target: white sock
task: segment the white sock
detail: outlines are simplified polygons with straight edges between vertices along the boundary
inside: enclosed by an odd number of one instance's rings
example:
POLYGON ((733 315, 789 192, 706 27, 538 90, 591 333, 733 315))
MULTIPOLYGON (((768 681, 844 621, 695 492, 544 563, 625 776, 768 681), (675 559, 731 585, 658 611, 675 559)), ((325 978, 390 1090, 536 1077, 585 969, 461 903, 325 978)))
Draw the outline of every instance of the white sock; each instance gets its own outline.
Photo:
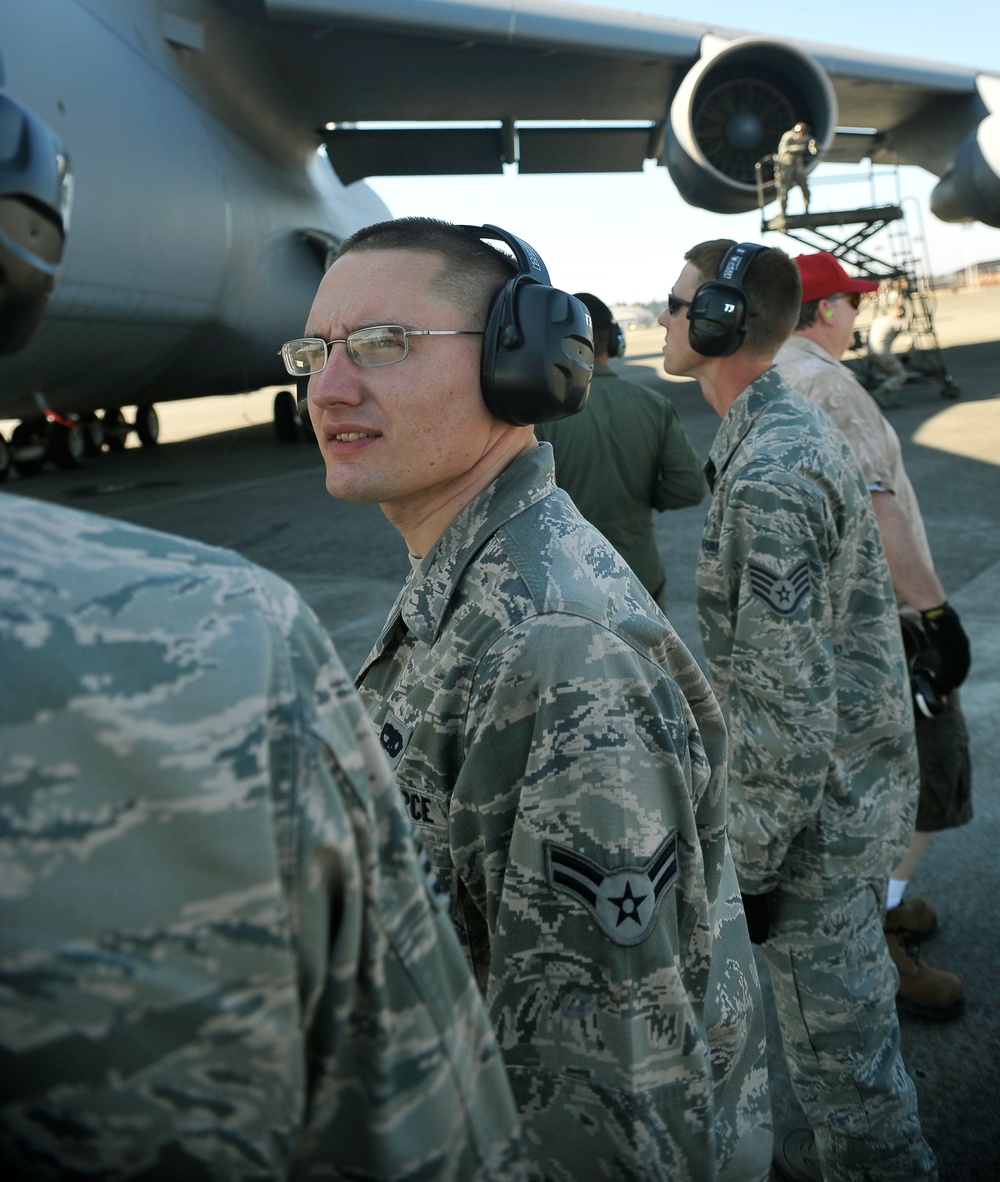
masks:
POLYGON ((888 881, 888 886, 886 906, 886 910, 891 910, 898 906, 901 902, 907 885, 908 885, 908 879, 904 880, 890 877, 888 881))

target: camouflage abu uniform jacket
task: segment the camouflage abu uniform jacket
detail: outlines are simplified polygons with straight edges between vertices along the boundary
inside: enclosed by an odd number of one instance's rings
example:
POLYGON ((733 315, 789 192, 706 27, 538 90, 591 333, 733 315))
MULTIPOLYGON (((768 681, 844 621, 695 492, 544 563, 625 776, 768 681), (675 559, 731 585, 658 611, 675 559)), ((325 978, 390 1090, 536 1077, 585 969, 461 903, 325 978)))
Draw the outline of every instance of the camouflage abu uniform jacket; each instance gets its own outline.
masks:
POLYGON ((0 1165, 6 1178, 139 1178, 150 1181, 322 1178, 521 1178, 514 1106, 480 997, 447 919, 432 903, 387 766, 359 701, 319 623, 288 584, 232 553, 21 498, 0 495, 0 1062, 0 1165))
POLYGON ((554 485, 551 447, 543 445, 521 456, 457 516, 404 588, 358 680, 413 817, 451 899, 453 917, 487 999, 525 1127, 529 1158, 552 1179, 750 1179, 768 1175, 771 1145, 758 985, 725 832, 725 732, 718 705, 699 668, 621 558, 554 485))
POLYGON ((730 836, 743 892, 757 895, 779 887, 806 898, 819 899, 886 878, 911 838, 918 790, 912 712, 893 592, 881 540, 864 480, 846 439, 825 414, 785 384, 773 367, 739 395, 720 425, 705 470, 713 493, 697 571, 699 620, 713 684, 724 709, 731 737, 729 760, 730 836))

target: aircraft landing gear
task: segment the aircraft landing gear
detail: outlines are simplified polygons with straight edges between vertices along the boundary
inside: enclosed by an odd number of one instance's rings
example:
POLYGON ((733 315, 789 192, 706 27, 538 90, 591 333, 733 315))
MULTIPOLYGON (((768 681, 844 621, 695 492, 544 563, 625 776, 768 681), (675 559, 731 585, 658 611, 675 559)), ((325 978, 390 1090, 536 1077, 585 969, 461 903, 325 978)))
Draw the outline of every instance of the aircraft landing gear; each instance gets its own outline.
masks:
POLYGON ((84 452, 87 457, 93 457, 99 455, 103 449, 105 442, 105 431, 102 419, 96 414, 81 415, 79 422, 84 442, 84 452))
POLYGON ((5 479, 11 466, 22 478, 36 474, 49 462, 62 470, 70 470, 80 465, 85 458, 99 455, 105 446, 112 452, 124 450, 128 433, 134 429, 143 446, 155 446, 159 435, 159 421, 154 406, 137 407, 134 423, 129 423, 119 408, 107 410, 102 415, 67 416, 48 409, 39 417, 20 421, 12 433, 9 446, 0 438, 0 481, 5 479))
POLYGON ((64 471, 75 468, 82 462, 86 449, 85 434, 75 419, 47 411, 43 417, 20 422, 12 433, 10 445, 11 464, 21 477, 31 476, 39 472, 46 462, 51 462, 64 471))
POLYGON ((296 442, 300 437, 300 418, 297 404, 294 394, 289 390, 280 390, 274 395, 273 410, 273 421, 276 438, 281 442, 286 443, 296 442))
POLYGON ((22 478, 36 474, 42 468, 47 448, 47 443, 44 420, 22 421, 12 431, 10 444, 13 468, 22 478))
POLYGON ((151 447, 157 445, 159 434, 159 422, 156 410, 151 404, 136 407, 134 428, 141 443, 144 447, 151 447))
POLYGON ((71 470, 81 463, 86 453, 86 445, 84 433, 75 423, 55 422, 49 423, 47 457, 61 470, 71 470))
POLYGON ((159 436, 159 420, 154 405, 147 404, 136 407, 134 422, 130 424, 119 407, 105 410, 101 422, 103 433, 103 441, 111 452, 118 452, 125 448, 128 435, 133 429, 143 447, 152 447, 157 445, 159 436))
POLYGON ((102 417, 102 423, 104 435, 104 441, 109 451, 116 452, 124 450, 128 433, 131 429, 119 407, 105 410, 102 417))
POLYGON ((274 395, 273 410, 273 422, 276 438, 283 443, 296 442, 300 439, 313 440, 315 436, 306 403, 308 379, 297 381, 297 394, 290 390, 280 390, 274 395))

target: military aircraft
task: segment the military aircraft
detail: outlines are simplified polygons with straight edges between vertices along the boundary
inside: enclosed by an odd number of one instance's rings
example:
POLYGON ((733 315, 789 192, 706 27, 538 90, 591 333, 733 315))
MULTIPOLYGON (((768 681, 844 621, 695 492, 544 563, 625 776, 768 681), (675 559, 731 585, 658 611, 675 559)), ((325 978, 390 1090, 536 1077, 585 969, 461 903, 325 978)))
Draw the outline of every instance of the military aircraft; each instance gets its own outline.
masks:
MULTIPOLYGON (((146 444, 156 443, 155 402, 256 389, 286 381, 276 349, 300 330, 322 270, 346 234, 389 213, 363 179, 369 176, 496 172, 513 163, 520 172, 637 171, 650 158, 663 165, 688 203, 722 213, 744 212, 757 206, 755 167, 796 119, 810 123, 824 160, 872 159, 919 165, 941 177, 932 202, 938 217, 1000 225, 1000 79, 975 71, 550 0, 362 0, 34 0, 0 6, 0 92, 45 123, 67 150, 74 180, 74 207, 61 274, 39 329, 27 347, 0 359, 0 418, 20 420, 0 457, 0 478, 10 456, 25 475, 49 460, 71 467, 85 451, 122 447, 130 429, 146 444)), ((283 439, 300 431, 294 394, 286 389, 275 400, 275 427, 283 439)))

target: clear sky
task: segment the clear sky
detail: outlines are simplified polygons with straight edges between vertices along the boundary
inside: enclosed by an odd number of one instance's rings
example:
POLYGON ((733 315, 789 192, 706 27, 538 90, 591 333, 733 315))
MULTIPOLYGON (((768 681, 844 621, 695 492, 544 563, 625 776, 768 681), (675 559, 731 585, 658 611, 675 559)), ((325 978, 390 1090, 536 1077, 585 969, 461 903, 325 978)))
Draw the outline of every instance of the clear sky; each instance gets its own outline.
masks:
MULTIPOLYGON (((643 173, 520 176, 511 170, 500 177, 374 178, 370 183, 396 216, 429 215, 456 222, 500 224, 530 242, 545 259, 554 284, 569 290, 592 290, 610 304, 665 299, 689 246, 711 237, 761 240, 759 214, 720 216, 692 208, 678 196, 665 169, 648 167, 643 173)), ((734 0, 705 0, 704 7, 667 0, 604 0, 603 6, 731 28, 977 68, 1000 75, 1000 2, 993 0, 843 0, 807 4, 776 0, 756 6, 734 0)), ((934 273, 956 270, 976 261, 1000 258, 1000 229, 943 224, 929 212, 929 195, 937 179, 919 168, 900 168, 900 188, 911 232, 922 238, 934 273)), ((867 202, 867 182, 855 199, 852 186, 838 182, 813 185, 813 209, 837 209, 867 202)), ((883 203, 896 199, 893 177, 883 173, 875 198, 883 203)), ((829 165, 816 170, 839 178, 868 166, 829 165)), ((799 253, 805 248, 778 235, 767 235, 765 241, 799 253)))

